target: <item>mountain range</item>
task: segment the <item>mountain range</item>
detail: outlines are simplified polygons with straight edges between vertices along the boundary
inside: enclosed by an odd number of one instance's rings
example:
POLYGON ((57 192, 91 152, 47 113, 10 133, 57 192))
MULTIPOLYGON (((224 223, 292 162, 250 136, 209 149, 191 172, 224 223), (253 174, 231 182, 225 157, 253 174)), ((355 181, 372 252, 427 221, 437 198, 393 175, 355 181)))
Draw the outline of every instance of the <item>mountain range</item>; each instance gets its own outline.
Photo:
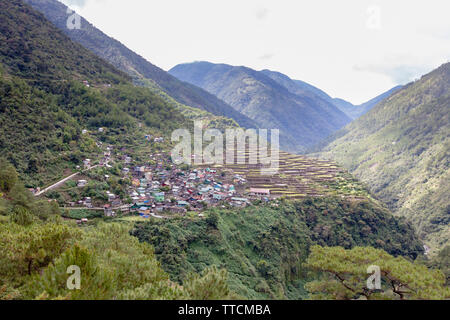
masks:
MULTIPOLYGON (((67 28, 68 10, 67 6, 56 0, 24 0, 42 13, 55 25, 73 40, 87 48, 119 69, 129 74, 136 84, 148 87, 178 109, 187 117, 205 119, 220 128, 230 125, 229 119, 233 119, 239 125, 246 128, 280 128, 282 149, 293 152, 304 152, 309 147, 319 142, 368 110, 378 101, 387 96, 390 92, 384 94, 361 106, 354 106, 349 103, 339 99, 333 99, 321 90, 299 80, 292 80, 281 74, 265 70, 259 74, 253 73, 257 81, 261 77, 265 78, 265 88, 271 87, 271 92, 261 93, 264 91, 248 92, 246 97, 238 98, 242 101, 253 97, 252 103, 244 108, 226 94, 219 95, 213 90, 209 90, 183 76, 176 77, 154 65, 116 40, 110 37, 81 17, 80 28, 67 28), (273 81, 268 87, 269 78, 273 80, 283 88, 277 87, 273 81), (206 111, 202 114, 199 109, 206 111)), ((243 85, 235 83, 238 87, 243 85)))
POLYGON ((305 94, 299 93, 294 94, 285 87, 265 74, 246 67, 239 67, 223 64, 215 64, 207 62, 197 62, 186 64, 180 64, 168 71, 181 80, 191 83, 204 89, 220 98, 237 110, 255 121, 260 128, 275 129, 280 129, 280 144, 282 149, 293 152, 302 152, 307 147, 313 145, 342 127, 352 120, 332 104, 309 91, 305 94))
POLYGON ((335 106, 353 120, 368 112, 373 107, 378 103, 389 96, 396 91, 401 88, 401 86, 397 86, 360 105, 355 105, 343 99, 337 98, 333 98, 322 90, 312 85, 300 80, 294 80, 279 72, 271 71, 266 69, 261 72, 268 76, 281 85, 287 88, 291 93, 299 95, 308 95, 312 97, 318 96, 324 100, 335 106))
POLYGON ((108 36, 82 17, 80 17, 80 29, 67 29, 68 7, 62 3, 56 0, 26 0, 24 1, 45 15, 47 19, 51 22, 74 41, 77 42, 114 66, 130 75, 137 84, 148 86, 154 90, 156 86, 156 92, 162 91, 179 103, 189 107, 199 108, 217 116, 222 116, 233 119, 242 127, 255 128, 255 123, 247 117, 236 111, 231 107, 213 95, 200 88, 179 80, 160 68, 154 65, 122 44, 118 41, 108 36))
MULTIPOLYGON (((390 277, 377 298, 448 299, 444 275, 437 268, 448 267, 444 256, 428 269, 424 264, 423 246, 411 224, 433 248, 445 245, 448 239, 449 135, 448 123, 450 63, 383 99, 372 110, 330 137, 321 146, 321 156, 337 159, 370 185, 377 196, 410 221, 397 217, 363 185, 343 168, 331 162, 282 152, 279 175, 263 176, 251 165, 203 167, 177 166, 164 157, 172 149, 168 138, 172 130, 193 125, 179 110, 174 98, 155 81, 114 65, 66 35, 42 14, 21 0, 7 0, 0 3, 0 299, 158 300, 283 299, 335 298, 344 299, 368 298, 366 264, 380 265, 390 277), (242 192, 248 199, 238 198, 242 208, 212 197, 223 194, 210 190, 208 202, 195 200, 193 190, 207 185, 242 192), (81 290, 68 290, 67 269, 79 265, 83 275, 81 290), (166 206, 177 201, 173 186, 179 186, 190 203, 185 211, 168 212, 166 206), (250 187, 270 188, 271 199, 252 196, 250 187), (113 203, 112 198, 130 210, 106 216, 113 203), (55 186, 49 193, 32 195, 27 188, 45 187, 51 184, 55 186), (150 201, 163 210, 145 219, 139 212, 150 210, 150 201), (169 201, 156 204, 156 191, 169 201), (129 197, 142 188, 147 192, 136 193, 142 204, 129 197), (163 186, 149 190, 148 180, 163 186), (363 286, 362 293, 348 286, 354 284, 363 286), (85 203, 88 198, 98 207, 91 208, 85 203), (395 287, 411 289, 405 295, 395 287), (94 165, 83 167, 89 157, 94 165)), ((265 120, 297 130, 287 116, 297 116, 301 127, 324 137, 351 120, 314 87, 266 70, 259 72, 248 68, 206 64, 206 68, 219 69, 211 74, 222 81, 205 79, 205 86, 224 85, 224 89, 213 89, 234 103, 213 106, 227 106, 252 124, 265 120), (253 109, 273 118, 244 118, 240 111, 253 109), (264 98, 279 108, 280 118, 276 114, 264 98)), ((292 133, 285 130, 286 146, 301 150, 321 139, 300 135, 298 143, 292 133)), ((202 89, 177 81, 185 87, 220 100, 202 89)), ((191 78, 200 83, 204 77, 201 70, 191 78)))

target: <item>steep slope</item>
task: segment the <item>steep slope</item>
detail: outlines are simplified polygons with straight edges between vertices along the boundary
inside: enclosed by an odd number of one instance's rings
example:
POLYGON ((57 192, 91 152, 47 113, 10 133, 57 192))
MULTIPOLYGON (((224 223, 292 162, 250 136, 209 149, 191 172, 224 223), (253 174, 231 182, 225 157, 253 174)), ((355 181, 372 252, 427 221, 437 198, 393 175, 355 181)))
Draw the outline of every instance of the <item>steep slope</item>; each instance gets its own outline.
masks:
POLYGON ((67 20, 69 16, 65 5, 56 0, 23 0, 31 5, 37 10, 41 12, 55 25, 74 41, 79 43, 99 56, 109 62, 117 68, 129 74, 138 84, 147 85, 149 80, 152 84, 152 88, 158 87, 180 103, 188 106, 202 109, 219 116, 224 116, 233 119, 240 125, 244 127, 251 128, 255 127, 255 123, 245 116, 236 111, 231 107, 213 95, 191 84, 182 82, 163 70, 149 62, 126 47, 118 41, 108 36, 94 26, 83 18, 81 18, 81 29, 71 29, 67 28, 67 20))
POLYGON ((277 207, 269 205, 254 206, 243 209, 226 209, 205 211, 206 219, 188 221, 181 219, 137 223, 131 234, 155 246, 155 253, 163 268, 170 275, 172 280, 181 282, 189 272, 197 272, 210 265, 224 266, 228 271, 230 288, 238 294, 250 299, 302 299, 307 298, 304 286, 308 276, 303 266, 311 245, 334 246, 338 245, 347 248, 358 246, 371 246, 384 249, 395 255, 402 255, 414 258, 422 252, 421 245, 410 226, 394 218, 387 210, 377 206, 372 202, 353 202, 339 198, 308 199, 294 202, 282 202, 277 207))
POLYGON ((119 144, 128 140, 142 141, 146 130, 153 128, 159 132, 170 131, 184 123, 185 119, 160 97, 153 94, 147 89, 135 87, 128 76, 101 59, 80 45, 73 42, 42 15, 20 0, 0 1, 0 153, 8 159, 18 170, 26 184, 33 187, 42 186, 62 175, 65 170, 72 170, 86 157, 98 153, 94 140, 87 134, 81 134, 84 128, 96 133, 99 126, 108 129, 108 133, 100 137, 103 142, 119 144), (138 128, 138 123, 142 123, 142 128, 138 128))
POLYGON ((338 98, 332 98, 322 90, 307 83, 300 80, 294 80, 283 74, 278 72, 267 70, 263 70, 262 73, 263 73, 278 83, 286 88, 292 93, 299 95, 307 95, 313 97, 317 96, 334 105, 352 119, 355 119, 366 113, 378 103, 400 89, 403 86, 397 86, 361 105, 355 105, 345 100, 338 98))
POLYGON ((333 105, 315 95, 307 94, 294 94, 261 72, 244 67, 238 67, 222 64, 214 64, 206 62, 197 62, 178 65, 168 72, 182 80, 201 87, 228 103, 238 111, 254 120, 260 128, 275 129, 280 129, 280 144, 285 150, 293 152, 302 152, 306 147, 316 143, 348 123, 350 119, 333 105))
POLYGON ((369 185, 375 194, 383 200, 397 213, 412 222, 432 249, 438 249, 448 244, 450 236, 450 197, 450 170, 449 166, 450 152, 450 128, 449 124, 450 102, 450 62, 418 80, 408 85, 377 105, 369 112, 336 134, 334 140, 322 148, 319 156, 335 160, 349 169, 358 177, 369 185))
POLYGON ((393 94, 402 88, 404 86, 397 86, 393 88, 384 93, 383 93, 376 97, 358 106, 357 107, 358 111, 355 115, 355 118, 365 114, 369 111, 375 106, 379 103, 393 94))

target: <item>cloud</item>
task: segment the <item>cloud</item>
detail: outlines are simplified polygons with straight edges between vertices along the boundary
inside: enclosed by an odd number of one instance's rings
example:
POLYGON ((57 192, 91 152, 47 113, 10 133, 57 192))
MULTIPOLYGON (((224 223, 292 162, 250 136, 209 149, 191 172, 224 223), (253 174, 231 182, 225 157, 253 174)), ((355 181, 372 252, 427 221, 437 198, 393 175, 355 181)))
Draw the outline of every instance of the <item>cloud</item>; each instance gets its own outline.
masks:
POLYGON ((380 62, 356 65, 352 66, 355 71, 368 72, 380 74, 387 76, 396 84, 406 84, 429 72, 437 66, 430 61, 434 59, 429 59, 429 61, 423 61, 425 60, 407 56, 394 56, 390 57, 387 57, 380 62))
POLYGON ((265 54, 259 57, 258 59, 263 60, 269 60, 271 59, 276 55, 272 53, 268 53, 266 54, 265 54))

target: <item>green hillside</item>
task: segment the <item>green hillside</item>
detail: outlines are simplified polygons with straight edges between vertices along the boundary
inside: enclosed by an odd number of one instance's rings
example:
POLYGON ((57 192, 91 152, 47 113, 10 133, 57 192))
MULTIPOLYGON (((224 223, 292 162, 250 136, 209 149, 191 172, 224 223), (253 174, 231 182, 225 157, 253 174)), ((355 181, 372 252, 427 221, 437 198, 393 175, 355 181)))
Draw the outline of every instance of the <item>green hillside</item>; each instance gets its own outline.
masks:
POLYGON ((103 141, 118 144, 128 141, 141 141, 146 130, 138 127, 139 122, 146 128, 167 133, 187 120, 162 98, 146 89, 135 87, 128 76, 102 60, 80 45, 73 42, 49 22, 39 13, 19 1, 1 1, 0 6, 0 121, 1 125, 0 146, 1 154, 7 158, 19 171, 27 185, 35 187, 45 185, 64 174, 66 170, 72 170, 85 158, 99 153, 92 135, 82 135, 83 128, 94 133, 102 126, 108 130, 107 134, 100 135, 103 141), (88 86, 83 81, 90 82, 88 86))
MULTIPOLYGON (((423 245, 408 220, 394 216, 383 203, 375 199, 359 181, 333 162, 285 153, 280 154, 280 172, 271 176, 256 175, 262 168, 243 164, 205 167, 177 166, 170 159, 170 133, 177 128, 192 127, 192 119, 205 118, 209 127, 238 126, 235 121, 180 103, 153 83, 135 85, 137 81, 71 39, 38 12, 20 0, 0 1, 0 300, 220 300, 249 298, 272 299, 304 299, 321 295, 313 280, 323 280, 337 266, 348 278, 366 267, 361 264, 347 272, 350 263, 336 265, 334 261, 348 257, 355 259, 352 249, 363 246, 373 260, 386 258, 387 266, 403 276, 414 261, 414 270, 425 270, 419 280, 409 274, 400 280, 421 289, 429 284, 431 293, 420 297, 449 297, 440 293, 445 277, 440 271, 427 269, 421 262, 426 262, 430 268, 446 269, 447 250, 430 262, 423 254, 423 245), (78 291, 68 288, 68 266, 82 269, 82 287, 78 291), (350 250, 331 249, 325 260, 332 268, 323 271, 318 246, 342 247, 350 250), (269 188, 270 198, 248 188, 269 188), (216 190, 221 189, 224 197, 214 198, 216 190), (232 195, 249 197, 247 199, 233 200, 232 195), (180 194, 188 201, 179 201, 180 194), (84 166, 86 158, 93 160, 84 166)), ((448 65, 427 93, 444 97, 443 105, 447 107, 448 65), (447 84, 436 89, 443 78, 447 84)), ((446 154, 434 158, 428 167, 448 165, 446 154)))
MULTIPOLYGON (((130 75, 137 84, 141 85, 148 86, 157 93, 162 91, 162 94, 166 94, 174 100, 185 110, 194 107, 208 112, 208 118, 211 119, 215 118, 214 121, 223 120, 222 117, 233 119, 241 126, 248 128, 255 128, 256 124, 252 120, 236 111, 224 102, 202 89, 191 84, 182 82, 165 71, 147 61, 147 60, 135 53, 118 41, 108 36, 94 26, 83 18, 81 18, 81 29, 75 29, 71 30, 67 28, 66 24, 68 16, 66 6, 57 0, 24 0, 36 9, 44 14, 49 21, 50 21, 75 42, 79 43, 106 61, 110 62, 114 66, 130 75), (190 106, 185 109, 184 106, 190 106)), ((219 123, 219 127, 226 125, 228 119, 223 122, 219 123)))
POLYGON ((370 246, 381 248, 394 255, 402 255, 415 259, 423 250, 410 226, 404 222, 396 220, 388 211, 370 201, 354 201, 331 198, 313 198, 293 202, 283 201, 278 204, 253 206, 245 209, 211 210, 206 213, 206 219, 198 220, 174 219, 160 222, 156 221, 137 223, 132 234, 155 247, 155 253, 163 268, 170 275, 172 280, 181 282, 189 272, 197 272, 212 264, 228 270, 230 288, 238 294, 251 299, 303 299, 308 297, 304 285, 309 278, 303 264, 308 256, 310 246, 314 244, 325 246, 342 246, 346 248, 357 246, 370 246))
POLYGON ((343 165, 368 185, 377 196, 384 201, 399 215, 405 217, 414 224, 420 235, 433 250, 443 248, 450 239, 449 219, 450 209, 450 171, 449 167, 450 135, 449 117, 450 109, 450 64, 446 63, 436 70, 424 76, 419 80, 408 85, 376 106, 367 114, 337 133, 321 150, 317 155, 334 160, 343 165))

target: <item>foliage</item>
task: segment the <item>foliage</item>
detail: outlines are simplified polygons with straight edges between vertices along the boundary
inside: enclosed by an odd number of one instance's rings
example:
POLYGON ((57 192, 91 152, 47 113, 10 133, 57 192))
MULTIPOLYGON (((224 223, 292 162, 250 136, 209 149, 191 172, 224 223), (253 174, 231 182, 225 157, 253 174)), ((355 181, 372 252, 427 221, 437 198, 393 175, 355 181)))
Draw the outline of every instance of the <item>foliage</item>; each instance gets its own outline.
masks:
POLYGON ((75 231, 64 225, 57 223, 47 223, 42 225, 39 223, 35 223, 30 226, 24 226, 13 223, 7 224, 0 224, 0 278, 15 284, 19 284, 24 281, 24 277, 40 271, 47 266, 56 258, 60 255, 69 247, 75 231))
POLYGON ((395 212, 404 217, 414 225, 422 238, 431 249, 431 255, 446 246, 450 238, 449 220, 450 204, 448 195, 450 191, 450 128, 449 124, 450 88, 450 63, 446 63, 432 72, 424 76, 419 80, 409 84, 376 106, 366 114, 339 132, 319 147, 320 151, 317 155, 322 158, 333 159, 350 170, 352 174, 366 183, 377 197, 386 203, 395 212))
MULTIPOLYGON (((100 141, 113 143, 118 146, 123 146, 133 141, 143 140, 143 131, 153 127, 163 133, 168 133, 186 120, 175 108, 149 89, 135 87, 128 76, 102 60, 80 45, 73 42, 40 14, 18 0, 0 2, 0 62, 5 71, 0 78, 0 152, 18 171, 26 185, 32 187, 42 187, 61 177, 62 172, 68 169, 73 172, 83 159, 96 157, 98 150, 91 134, 82 134, 83 128, 95 133, 100 126, 109 130, 103 135, 97 134, 100 141), (83 81, 89 81, 88 88, 83 81), (144 126, 139 128, 139 122, 144 126)), ((2 168, 0 176, 8 173, 2 168)))
POLYGON ((428 260, 428 265, 432 268, 441 269, 444 274, 446 278, 446 283, 449 287, 450 283, 450 246, 446 246, 446 247, 439 251, 439 253, 433 257, 429 262, 428 260))
POLYGON ((4 159, 0 157, 0 190, 4 192, 9 192, 17 182, 18 180, 18 175, 14 167, 10 164, 4 159))
POLYGON ((239 297, 230 291, 227 282, 227 272, 225 269, 219 270, 214 266, 203 269, 202 274, 190 273, 184 282, 184 289, 189 297, 195 300, 215 300, 236 299, 239 297))
POLYGON ((445 276, 438 270, 432 270, 421 264, 409 261, 403 257, 394 257, 382 250, 369 247, 356 247, 350 250, 339 247, 324 248, 319 246, 313 246, 305 266, 311 270, 320 273, 319 280, 309 282, 306 286, 311 295, 311 299, 357 299, 362 297, 368 299, 450 299, 450 289, 445 286, 445 276), (367 289, 368 270, 369 266, 379 266, 382 285, 381 289, 367 289))
POLYGON ((71 30, 66 27, 67 15, 67 7, 61 3, 55 0, 49 0, 45 1, 37 0, 27 0, 25 1, 41 12, 55 25, 63 32, 65 32, 75 43, 79 43, 90 50, 98 56, 108 61, 118 69, 123 71, 130 75, 138 85, 149 87, 151 91, 166 100, 177 100, 175 101, 189 107, 181 109, 186 112, 189 109, 197 109, 196 113, 199 111, 204 110, 208 112, 207 118, 220 122, 220 126, 212 125, 219 128, 229 120, 219 118, 222 116, 233 119, 241 126, 249 128, 255 128, 256 124, 246 116, 237 111, 232 107, 208 92, 190 84, 183 82, 161 69, 147 61, 142 57, 133 52, 118 41, 109 37, 95 27, 83 18, 81 20, 81 30, 71 30), (211 117, 211 114, 218 116, 218 118, 211 117), (170 95, 170 99, 165 98, 170 95))
POLYGON ((415 258, 423 252, 422 248, 413 231, 407 224, 397 220, 384 209, 371 202, 353 202, 335 198, 327 199, 308 199, 301 201, 280 203, 279 207, 263 206, 224 210, 210 209, 205 213, 206 219, 173 219, 166 221, 138 222, 131 234, 155 247, 155 252, 164 269, 170 274, 172 280, 182 283, 190 272, 200 272, 208 266, 216 266, 227 269, 230 288, 239 295, 252 299, 281 298, 297 299, 307 297, 303 285, 305 274, 301 265, 307 258, 310 245, 317 244, 330 246, 343 245, 348 248, 360 245, 368 245, 385 249, 395 255, 403 255, 415 258))

